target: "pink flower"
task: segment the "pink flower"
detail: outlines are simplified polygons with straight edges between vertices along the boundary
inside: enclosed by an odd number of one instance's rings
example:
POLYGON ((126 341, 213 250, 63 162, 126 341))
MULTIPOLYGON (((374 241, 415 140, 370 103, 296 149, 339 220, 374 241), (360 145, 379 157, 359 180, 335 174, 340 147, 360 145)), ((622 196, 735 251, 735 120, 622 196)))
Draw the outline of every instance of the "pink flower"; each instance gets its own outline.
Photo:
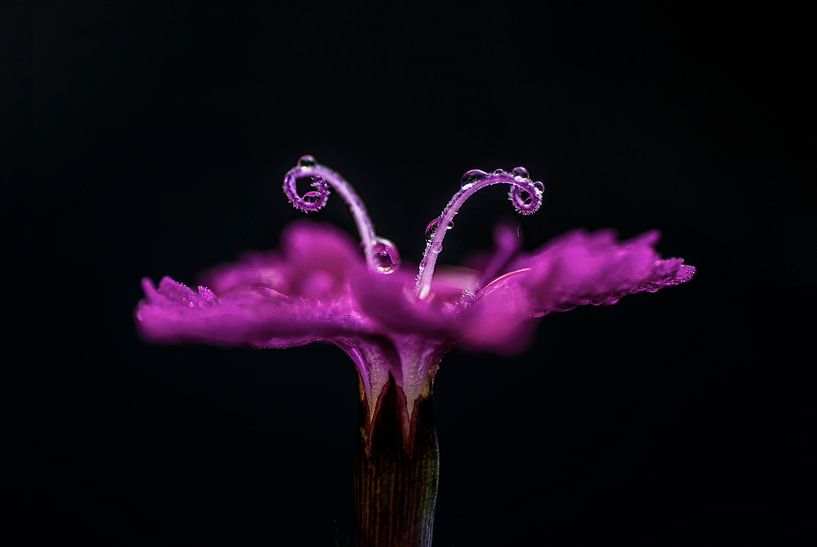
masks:
POLYGON ((530 253, 521 252, 514 228, 500 227, 496 233, 496 251, 474 263, 474 268, 435 268, 447 230, 461 206, 474 192, 493 184, 509 184, 509 198, 519 213, 532 214, 540 207, 544 188, 540 182, 532 182, 523 168, 487 173, 475 170, 465 173, 463 185, 429 229, 428 244, 417 274, 401 263, 395 245, 377 236, 361 200, 344 179, 306 155, 285 177, 284 190, 294 206, 308 213, 322 208, 328 199, 330 186, 348 203, 361 235, 363 253, 348 235, 330 227, 301 221, 284 231, 281 251, 247 255, 239 262, 207 272, 196 290, 166 277, 156 286, 149 280, 143 280, 145 298, 137 307, 138 328, 148 340, 163 342, 190 342, 282 348, 317 342, 333 343, 349 355, 357 367, 370 416, 390 376, 405 398, 404 423, 407 432, 417 400, 429 396, 434 373, 443 355, 457 343, 475 349, 506 353, 524 350, 538 319, 547 314, 589 304, 610 306, 629 293, 650 292, 689 281, 696 271, 678 258, 662 259, 654 250, 659 235, 652 231, 629 241, 618 241, 612 231, 569 233, 530 253), (295 188, 298 178, 310 177, 312 190, 300 197, 295 188))

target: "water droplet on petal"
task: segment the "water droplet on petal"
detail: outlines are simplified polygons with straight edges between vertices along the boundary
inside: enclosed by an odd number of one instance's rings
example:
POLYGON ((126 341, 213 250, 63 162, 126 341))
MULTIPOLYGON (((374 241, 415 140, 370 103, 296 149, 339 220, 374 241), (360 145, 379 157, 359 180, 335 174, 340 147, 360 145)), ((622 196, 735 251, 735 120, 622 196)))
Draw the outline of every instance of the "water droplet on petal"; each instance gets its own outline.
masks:
POLYGON ((378 272, 388 274, 392 273, 398 268, 400 261, 399 254, 396 246, 389 240, 382 238, 378 238, 372 248, 375 266, 378 272))
POLYGON ((520 166, 513 168, 513 175, 516 176, 526 179, 530 179, 529 174, 526 168, 521 166, 520 166))
POLYGON ((477 169, 472 169, 465 172, 462 177, 461 182, 463 186, 469 185, 474 183, 486 177, 487 173, 484 171, 477 169))
POLYGON ((540 192, 544 192, 544 184, 540 181, 535 181, 533 184, 540 192))
MULTIPOLYGON (((426 238, 431 237, 436 229, 440 221, 440 217, 438 217, 429 222, 425 229, 425 234, 426 238)), ((449 222, 447 229, 449 230, 453 228, 454 224, 453 220, 449 222)))
POLYGON ((495 175, 497 176, 505 174, 505 171, 502 169, 497 169, 493 171, 493 175, 495 175))
POLYGON ((305 168, 313 167, 317 164, 315 158, 311 155, 305 155, 298 159, 298 166, 305 168))

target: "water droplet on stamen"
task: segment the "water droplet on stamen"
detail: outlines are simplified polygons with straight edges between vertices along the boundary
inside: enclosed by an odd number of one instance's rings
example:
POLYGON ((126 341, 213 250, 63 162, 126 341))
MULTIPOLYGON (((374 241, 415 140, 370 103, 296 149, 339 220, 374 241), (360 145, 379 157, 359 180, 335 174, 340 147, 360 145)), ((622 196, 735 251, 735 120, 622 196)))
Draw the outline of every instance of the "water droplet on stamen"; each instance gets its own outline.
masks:
MULTIPOLYGON (((429 222, 425 229, 425 234, 426 238, 431 237, 436 230, 437 226, 440 221, 440 217, 438 217, 429 222)), ((449 230, 453 228, 454 224, 453 220, 449 222, 447 229, 449 230)))
POLYGON ((376 242, 372 247, 372 254, 373 252, 375 266, 378 272, 386 274, 392 273, 398 268, 400 261, 399 254, 395 245, 389 240, 382 238, 378 238, 376 242))
POLYGON ((521 166, 520 166, 513 168, 513 175, 516 176, 526 179, 529 179, 529 174, 526 168, 521 166))
POLYGON ((505 174, 505 171, 502 169, 497 169, 493 171, 493 175, 495 175, 497 176, 505 174))
POLYGON ((540 192, 544 192, 544 184, 540 181, 536 181, 532 183, 540 192))
POLYGON ((316 191, 309 191, 304 194, 302 198, 306 203, 311 204, 317 203, 321 198, 321 194, 316 191))
POLYGON ((488 176, 486 172, 478 169, 471 169, 463 174, 461 181, 462 186, 470 185, 488 176))
POLYGON ((308 168, 313 167, 317 164, 315 158, 311 155, 305 155, 298 159, 298 166, 304 168, 308 168))

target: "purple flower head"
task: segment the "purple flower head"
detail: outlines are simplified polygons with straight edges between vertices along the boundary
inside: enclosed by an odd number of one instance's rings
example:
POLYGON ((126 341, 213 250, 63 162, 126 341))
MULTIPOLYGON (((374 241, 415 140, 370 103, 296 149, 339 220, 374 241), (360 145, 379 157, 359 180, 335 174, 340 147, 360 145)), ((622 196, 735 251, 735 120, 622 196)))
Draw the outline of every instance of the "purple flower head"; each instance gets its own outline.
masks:
POLYGON ((348 204, 360 234, 363 255, 349 236, 331 227, 305 222, 294 223, 284 232, 280 251, 247 255, 235 263, 206 272, 196 290, 166 277, 156 286, 149 280, 143 280, 145 298, 137 307, 137 321, 144 338, 159 342, 195 342, 275 348, 293 347, 314 342, 331 342, 346 352, 356 365, 370 418, 375 414, 379 395, 392 377, 404 401, 404 435, 410 435, 413 410, 418 399, 429 396, 436 369, 443 355, 457 343, 475 349, 511 354, 525 349, 538 317, 588 304, 609 305, 632 293, 651 292, 691 280, 696 270, 678 258, 661 259, 653 248, 659 236, 653 231, 628 241, 618 241, 613 231, 571 232, 530 253, 522 252, 515 228, 501 225, 495 232, 495 252, 475 258, 467 267, 435 268, 443 241, 463 203, 478 190, 496 184, 510 185, 509 198, 516 211, 525 215, 535 213, 542 204, 544 185, 531 180, 525 168, 488 173, 477 170, 466 171, 460 188, 439 216, 427 227, 427 245, 417 273, 401 262, 394 243, 377 236, 361 199, 341 176, 306 155, 284 177, 284 191, 293 206, 307 213, 319 210, 327 203, 331 188, 348 204), (301 196, 295 187, 299 179, 309 179, 312 189, 301 196))

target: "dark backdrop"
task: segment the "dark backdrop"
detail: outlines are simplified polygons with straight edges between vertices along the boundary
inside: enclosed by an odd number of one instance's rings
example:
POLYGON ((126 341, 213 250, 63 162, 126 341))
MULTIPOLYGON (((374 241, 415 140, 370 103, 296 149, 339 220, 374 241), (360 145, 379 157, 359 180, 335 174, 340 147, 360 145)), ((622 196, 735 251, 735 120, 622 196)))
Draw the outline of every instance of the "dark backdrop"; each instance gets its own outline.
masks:
MULTIPOLYGON (((249 250, 274 248, 284 226, 300 217, 280 192, 281 175, 305 152, 346 174, 366 201, 380 233, 398 243, 405 261, 420 260, 425 224, 439 213, 466 169, 525 166, 548 187, 541 213, 519 220, 529 249, 570 228, 616 227, 625 238, 654 227, 662 230, 661 252, 699 266, 699 276, 687 286, 543 319, 531 350, 515 359, 455 352, 444 360, 436 388, 442 463, 435 545, 782 544, 792 527, 775 528, 775 540, 760 540, 800 478, 787 474, 797 456, 787 442, 805 435, 795 409, 779 420, 781 401, 806 402, 772 387, 788 361, 767 320, 785 321, 783 309, 813 286, 814 252, 802 157, 815 142, 798 134, 812 113, 803 17, 728 4, 658 8, 617 2, 568 3, 524 10, 507 3, 445 11, 441 7, 337 5, 220 7, 76 2, 10 5, 3 20, 4 86, 10 91, 3 150, 11 197, 23 199, 10 213, 21 254, 7 265, 18 281, 8 291, 22 300, 23 351, 3 365, 9 374, 14 518, 29 540, 90 545, 346 545, 350 529, 352 448, 357 418, 357 387, 352 365, 329 345, 279 351, 150 346, 137 338, 133 317, 143 275, 193 281, 199 271, 249 250)), ((492 225, 514 214, 502 190, 490 190, 469 201, 446 242, 443 260, 453 262, 490 245, 492 225)), ((354 230, 345 206, 336 199, 312 218, 354 230)))

